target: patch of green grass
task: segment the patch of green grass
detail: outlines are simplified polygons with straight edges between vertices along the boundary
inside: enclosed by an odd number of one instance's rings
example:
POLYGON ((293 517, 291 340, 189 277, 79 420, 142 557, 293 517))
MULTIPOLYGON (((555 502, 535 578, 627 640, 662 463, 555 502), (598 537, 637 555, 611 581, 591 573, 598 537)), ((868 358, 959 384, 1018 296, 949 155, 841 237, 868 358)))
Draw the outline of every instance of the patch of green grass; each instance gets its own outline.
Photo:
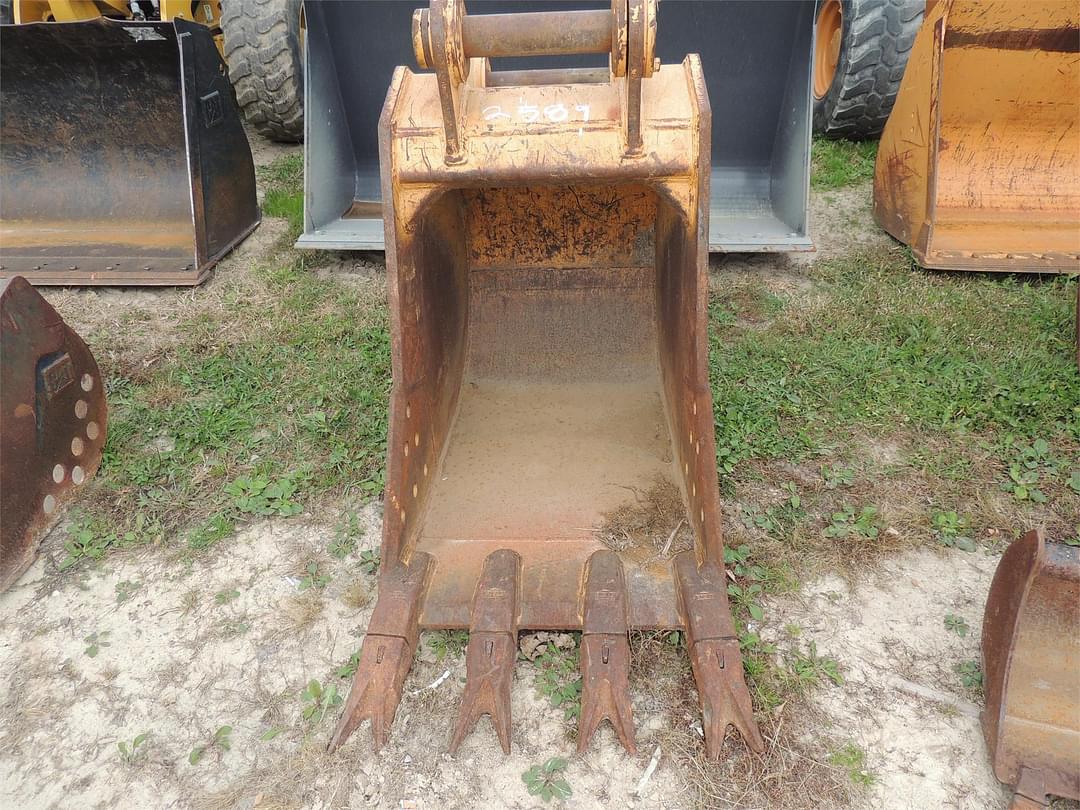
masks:
POLYGON ((425 634, 425 643, 435 656, 436 661, 440 662, 447 656, 453 659, 461 656, 468 644, 469 635, 467 631, 461 630, 441 630, 425 634))
POLYGON ((850 487, 854 482, 854 470, 849 467, 844 467, 829 465, 824 465, 821 469, 821 474, 827 489, 835 489, 839 487, 850 487))
POLYGON ((342 703, 342 696, 338 693, 336 684, 321 685, 318 680, 312 679, 301 694, 302 710, 302 716, 305 721, 314 724, 320 724, 331 709, 342 703))
POLYGON ((541 765, 534 765, 522 774, 522 780, 526 784, 529 795, 538 796, 546 803, 553 798, 560 801, 568 799, 572 796, 572 790, 570 785, 563 775, 569 761, 560 757, 552 757, 541 765))
POLYGON ((346 511, 335 529, 334 539, 328 547, 328 551, 335 557, 340 559, 348 556, 355 550, 356 544, 363 532, 359 516, 355 511, 346 511))
MULTIPOLYGON (((83 562, 99 560, 110 549, 116 547, 128 547, 158 540, 163 533, 158 521, 148 520, 144 513, 136 513, 129 523, 129 528, 125 531, 111 527, 110 522, 98 516, 89 516, 84 512, 78 514, 68 528, 68 538, 63 545, 66 554, 58 566, 61 571, 71 568, 83 562)), ((121 599, 121 587, 117 585, 118 602, 125 601, 130 592, 121 599)), ((126 583, 131 586, 138 583, 126 583)))
POLYGON ((359 568, 365 573, 371 575, 375 575, 378 571, 381 564, 381 552, 377 549, 367 549, 360 552, 359 568))
POLYGON ((876 777, 866 768, 866 753, 862 748, 850 742, 830 754, 828 760, 830 764, 845 769, 853 783, 863 786, 868 787, 874 783, 876 777))
MULTIPOLYGON (((537 688, 540 693, 549 699, 553 706, 562 708, 564 712, 564 719, 568 721, 575 720, 580 714, 582 684, 579 671, 579 650, 576 642, 572 649, 562 649, 550 643, 543 652, 534 660, 538 670, 537 679, 537 688)), ((573 634, 578 641, 578 634, 573 634)))
POLYGON ((815 642, 810 641, 806 653, 798 649, 793 650, 789 658, 790 669, 800 687, 814 686, 827 680, 836 685, 843 685, 843 678, 839 671, 839 665, 835 658, 819 655, 815 642))
POLYGON ((145 753, 145 749, 140 749, 150 736, 150 732, 143 732, 135 737, 130 743, 123 740, 117 742, 117 747, 121 761, 126 765, 130 766, 136 764, 145 753))
POLYGON ((945 615, 944 620, 944 625, 947 630, 961 637, 965 637, 971 629, 964 617, 950 613, 945 615))
POLYGON ((334 673, 337 677, 344 679, 352 678, 355 674, 358 668, 362 650, 358 649, 351 654, 349 659, 335 670, 334 673))
POLYGON ((305 591, 313 588, 317 590, 322 590, 329 584, 332 578, 329 575, 321 573, 316 562, 309 562, 306 567, 304 573, 297 586, 299 591, 305 591))
POLYGON ((747 459, 783 458, 801 462, 858 428, 871 434, 899 428, 935 431, 954 436, 980 434, 988 440, 1007 433, 1033 440, 1039 436, 1065 457, 1080 438, 1080 383, 1072 347, 1072 283, 1062 278, 1033 282, 1011 277, 928 273, 912 268, 898 252, 860 254, 818 264, 814 273, 821 298, 814 307, 787 309, 764 329, 743 329, 724 315, 723 291, 716 293, 710 308, 710 370, 714 396, 718 459, 723 470, 730 472, 747 459))
POLYGON ((207 752, 216 751, 219 758, 226 752, 231 749, 231 740, 232 726, 222 725, 205 741, 195 746, 188 756, 189 764, 196 765, 202 760, 207 752))
POLYGON ((955 665, 954 670, 958 675, 961 683, 964 688, 980 695, 983 689, 983 674, 981 668, 980 662, 976 660, 966 660, 955 665))
POLYGON ((258 170, 259 179, 264 183, 266 189, 262 204, 262 211, 265 216, 288 218, 291 237, 289 241, 294 241, 303 229, 303 156, 299 154, 291 154, 279 158, 269 165, 258 170))
POLYGON ((142 582, 126 580, 117 583, 115 586, 116 598, 117 604, 122 604, 130 600, 142 587, 142 582))
POLYGON ((291 498, 297 491, 297 486, 293 478, 288 476, 272 481, 265 477, 256 476, 252 478, 241 476, 224 487, 224 491, 233 497, 233 505, 241 512, 262 516, 272 516, 287 517, 299 514, 303 508, 291 498))
POLYGON ((878 519, 878 510, 873 505, 867 505, 858 510, 849 505, 845 505, 841 511, 832 514, 830 523, 824 530, 825 537, 843 538, 855 535, 870 539, 877 537, 879 531, 876 524, 878 519))
POLYGON ((107 640, 110 635, 110 631, 102 631, 98 632, 94 632, 83 638, 87 646, 83 653, 88 657, 93 658, 97 656, 102 648, 111 646, 111 642, 107 640))
POLYGON ((191 549, 203 549, 232 533, 240 523, 265 515, 288 517, 328 494, 349 491, 372 497, 382 491, 390 377, 390 352, 386 310, 380 299, 358 301, 357 294, 330 281, 321 281, 296 264, 269 271, 265 279, 274 296, 265 304, 205 311, 180 326, 187 337, 164 362, 139 378, 110 377, 110 431, 96 485, 99 492, 95 527, 82 526, 73 538, 69 558, 99 557, 108 546, 120 543, 127 535, 104 526, 124 525, 132 514, 145 515, 157 536, 185 536, 191 549))
POLYGON ((215 593, 215 603, 218 605, 225 605, 240 597, 240 591, 234 588, 229 589, 223 589, 215 593))
POLYGON ((857 141, 839 140, 815 137, 812 144, 811 175, 811 187, 820 190, 837 189, 871 179, 873 176, 878 144, 877 140, 857 141))
POLYGON ((953 511, 939 511, 934 514, 933 519, 934 530, 940 543, 944 546, 970 552, 975 551, 976 547, 973 539, 967 535, 971 524, 968 518, 953 511))

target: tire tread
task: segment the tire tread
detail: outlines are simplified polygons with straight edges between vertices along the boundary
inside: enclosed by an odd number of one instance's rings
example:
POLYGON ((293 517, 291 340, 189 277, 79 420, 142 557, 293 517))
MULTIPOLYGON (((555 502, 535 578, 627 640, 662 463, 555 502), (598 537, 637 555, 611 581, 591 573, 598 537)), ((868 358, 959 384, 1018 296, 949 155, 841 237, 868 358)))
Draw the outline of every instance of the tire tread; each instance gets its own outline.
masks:
POLYGON ((837 74, 827 94, 821 99, 814 99, 814 131, 829 137, 870 138, 880 134, 892 109, 915 37, 921 24, 925 4, 924 0, 843 0, 845 28, 837 74))
POLYGON ((221 25, 224 41, 224 53, 239 104, 247 121, 256 131, 272 140, 284 142, 299 142, 303 140, 303 84, 299 21, 300 0, 228 0, 222 4, 221 25))

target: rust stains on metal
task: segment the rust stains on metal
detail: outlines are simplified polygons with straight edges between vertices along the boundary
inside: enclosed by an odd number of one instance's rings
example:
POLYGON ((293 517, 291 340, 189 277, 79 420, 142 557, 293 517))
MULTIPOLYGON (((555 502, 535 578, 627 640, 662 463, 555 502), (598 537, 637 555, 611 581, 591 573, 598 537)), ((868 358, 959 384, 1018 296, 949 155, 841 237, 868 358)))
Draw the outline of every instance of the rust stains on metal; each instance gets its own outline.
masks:
POLYGON ((409 565, 391 563, 380 577, 379 597, 368 626, 350 693, 341 719, 328 747, 331 752, 339 747, 365 719, 370 719, 374 745, 376 752, 386 743, 401 695, 404 681, 411 666, 419 635, 418 620, 419 607, 430 574, 431 558, 424 554, 417 554, 409 565))
POLYGON ((5 185, 0 200, 0 276, 20 274, 35 284, 199 284, 215 263, 259 223, 252 159, 227 71, 207 28, 179 19, 172 22, 120 21, 100 18, 78 22, 2 26, 0 33, 0 171, 5 185), (153 37, 134 38, 131 32, 152 30, 153 37))
POLYGON ((511 719, 510 696, 514 663, 516 659, 520 586, 522 561, 520 555, 509 549, 500 549, 487 556, 474 595, 466 656, 466 685, 449 746, 450 753, 455 753, 466 735, 472 730, 480 716, 489 714, 504 753, 509 755, 511 748, 510 735, 511 719))
MULTIPOLYGON (((678 580, 668 552, 644 566, 606 549, 599 531, 630 494, 660 486, 675 493, 674 525, 702 571, 722 574, 723 549, 706 337, 711 112, 698 57, 662 68, 645 59, 656 31, 651 2, 615 0, 611 16, 611 71, 602 82, 578 82, 579 73, 547 70, 534 82, 519 71, 503 82, 483 57, 465 58, 461 3, 436 0, 415 19, 414 44, 421 62, 435 66, 434 76, 397 70, 381 117, 380 138, 393 370, 382 547, 384 565, 407 565, 421 554, 432 558, 430 584, 414 595, 419 628, 470 628, 466 693, 450 742, 455 750, 481 713, 490 714, 504 750, 510 746, 509 690, 518 628, 582 629, 582 746, 606 718, 628 750, 635 750, 628 687, 630 628, 685 628, 695 614, 679 608, 678 580)), ((713 605, 728 629, 720 636, 696 629, 695 668, 713 753, 726 724, 735 723, 753 746, 760 744, 723 591, 713 605)), ((334 741, 338 746, 353 729, 356 705, 378 702, 371 677, 363 677, 334 741)), ((562 54, 571 20, 544 19, 553 26, 534 47, 562 54)))
POLYGON ((764 750, 764 742, 756 725, 748 692, 745 685, 738 642, 727 599, 726 580, 723 564, 710 559, 699 565, 693 551, 686 551, 674 558, 680 608, 685 624, 687 645, 702 707, 707 754, 710 760, 718 761, 727 728, 731 726, 738 730, 747 744, 754 750, 760 752, 764 750))
POLYGON ((981 718, 995 774, 1000 781, 1016 786, 1018 805, 1045 806, 1047 794, 1080 799, 1080 590, 1080 549, 1048 541, 1035 529, 1013 543, 1002 557, 992 582, 984 615, 982 647, 986 707, 981 718))
POLYGON ((581 710, 578 727, 578 753, 585 752, 597 728, 605 719, 609 721, 622 745, 632 756, 637 754, 629 689, 629 671, 630 651, 628 639, 627 598, 623 565, 618 555, 611 551, 597 551, 590 556, 586 571, 580 661, 582 679, 581 710))
POLYGON ((945 0, 929 10, 913 47, 897 100, 880 142, 874 180, 874 211, 877 222, 893 236, 911 246, 918 262, 928 268, 964 270, 1058 272, 1080 272, 1080 58, 1080 5, 1039 0, 1022 3, 945 0))
POLYGON ((106 437, 107 413, 103 382, 97 364, 85 343, 69 328, 51 305, 20 276, 0 282, 0 413, 0 575, 0 592, 11 586, 35 559, 39 542, 58 519, 66 505, 98 470, 106 437))
POLYGON ((1055 28, 1045 29, 1018 29, 994 31, 980 29, 970 30, 951 28, 947 30, 944 42, 946 47, 975 47, 999 50, 1018 50, 1022 51, 1037 50, 1058 53, 1080 53, 1080 37, 1076 28, 1067 25, 1055 28))

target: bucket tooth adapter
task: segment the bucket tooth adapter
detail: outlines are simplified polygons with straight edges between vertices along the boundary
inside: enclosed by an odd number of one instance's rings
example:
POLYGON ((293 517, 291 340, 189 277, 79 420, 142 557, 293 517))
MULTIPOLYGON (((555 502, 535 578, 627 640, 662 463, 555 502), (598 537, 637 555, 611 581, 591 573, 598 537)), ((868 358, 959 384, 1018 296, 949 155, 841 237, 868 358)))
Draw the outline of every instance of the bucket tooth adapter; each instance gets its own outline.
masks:
POLYGON ((470 628, 465 695, 449 747, 454 751, 480 715, 489 713, 504 751, 511 745, 509 692, 519 629, 581 630, 583 687, 580 746, 606 718, 628 751, 636 750, 628 682, 630 629, 688 629, 710 754, 718 755, 728 725, 737 727, 750 747, 761 749, 726 594, 706 333, 710 108, 698 56, 662 68, 653 58, 657 9, 653 0, 614 0, 611 10, 468 16, 459 0, 435 0, 414 16, 413 39, 418 62, 434 74, 396 69, 382 115, 380 129, 393 371, 379 600, 347 707, 333 742, 339 746, 363 718, 374 717, 376 743, 385 739, 418 628, 470 628), (658 484, 673 492, 686 544, 670 552, 671 537, 644 541, 648 547, 607 544, 600 529, 612 514, 633 506, 658 484), (487 57, 606 53, 610 67, 493 72, 487 57), (429 572, 406 591, 398 585, 417 566, 429 572))
POLYGON ((914 43, 897 99, 880 141, 874 177, 874 217, 889 234, 910 246, 920 266, 933 269, 1076 273, 1080 267, 1080 4, 1053 0, 1030 0, 1025 3, 943 0, 929 10, 914 43))
POLYGON ((203 282, 213 265, 259 223, 253 163, 228 74, 208 28, 179 19, 168 22, 97 20, 0 26, 0 177, 0 276, 22 275, 34 285, 193 285, 203 282))
POLYGON ((53 308, 25 279, 17 276, 0 282, 0 514, 0 592, 9 588, 34 561, 40 541, 59 518, 65 506, 98 469, 106 436, 106 404, 100 370, 86 345, 53 308))
POLYGON ((984 616, 982 646, 985 699, 982 725, 995 776, 1004 783, 1017 786, 1011 810, 1028 810, 1047 806, 1047 794, 1080 800, 1080 561, 1080 548, 1046 541, 1041 531, 1033 530, 1008 547, 999 564, 990 588, 984 616))

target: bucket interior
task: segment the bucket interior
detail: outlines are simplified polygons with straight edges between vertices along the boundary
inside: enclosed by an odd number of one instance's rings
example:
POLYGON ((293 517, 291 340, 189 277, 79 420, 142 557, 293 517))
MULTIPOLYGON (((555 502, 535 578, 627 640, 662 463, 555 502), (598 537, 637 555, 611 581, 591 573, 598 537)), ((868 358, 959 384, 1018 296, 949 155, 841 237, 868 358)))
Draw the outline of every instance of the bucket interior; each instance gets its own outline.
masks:
POLYGON ((142 26, 139 40, 121 26, 90 23, 63 24, 41 23, 4 27, 0 33, 0 71, 4 77, 0 109, 0 172, 4 178, 0 204, 0 241, 6 254, 47 257, 160 257, 190 264, 195 240, 176 39, 171 26, 142 26))
MULTIPOLYGON (((940 252, 1043 254, 1080 252, 1080 131, 1080 62, 1075 51, 1078 32, 1076 21, 1060 20, 1062 27, 1015 28, 1025 21, 1011 19, 1025 8, 1007 9, 1010 19, 982 19, 978 7, 957 7, 949 17, 941 63, 940 130, 936 160, 936 203, 933 213, 933 250, 940 252)), ((1069 17, 1068 4, 1052 4, 1050 16, 1069 17)))
MULTIPOLYGON (((414 360, 437 380, 433 424, 447 424, 434 469, 423 468, 422 477, 431 477, 426 503, 409 544, 436 557, 435 571, 425 599, 421 624, 430 627, 469 626, 469 607, 485 556, 500 548, 511 548, 523 556, 521 627, 580 627, 580 588, 588 555, 606 547, 601 527, 621 509, 637 504, 658 486, 677 492, 678 508, 685 521, 685 500, 671 436, 662 347, 662 289, 673 289, 657 263, 656 230, 678 216, 664 198, 645 185, 535 186, 461 189, 446 193, 420 215, 413 244, 423 344, 432 348, 414 360)), ((630 621, 633 626, 679 626, 669 557, 658 554, 655 543, 621 548, 629 594, 630 621)), ((422 452, 419 432, 399 452, 422 452)), ((409 318, 409 304, 403 299, 402 318, 409 318)))

